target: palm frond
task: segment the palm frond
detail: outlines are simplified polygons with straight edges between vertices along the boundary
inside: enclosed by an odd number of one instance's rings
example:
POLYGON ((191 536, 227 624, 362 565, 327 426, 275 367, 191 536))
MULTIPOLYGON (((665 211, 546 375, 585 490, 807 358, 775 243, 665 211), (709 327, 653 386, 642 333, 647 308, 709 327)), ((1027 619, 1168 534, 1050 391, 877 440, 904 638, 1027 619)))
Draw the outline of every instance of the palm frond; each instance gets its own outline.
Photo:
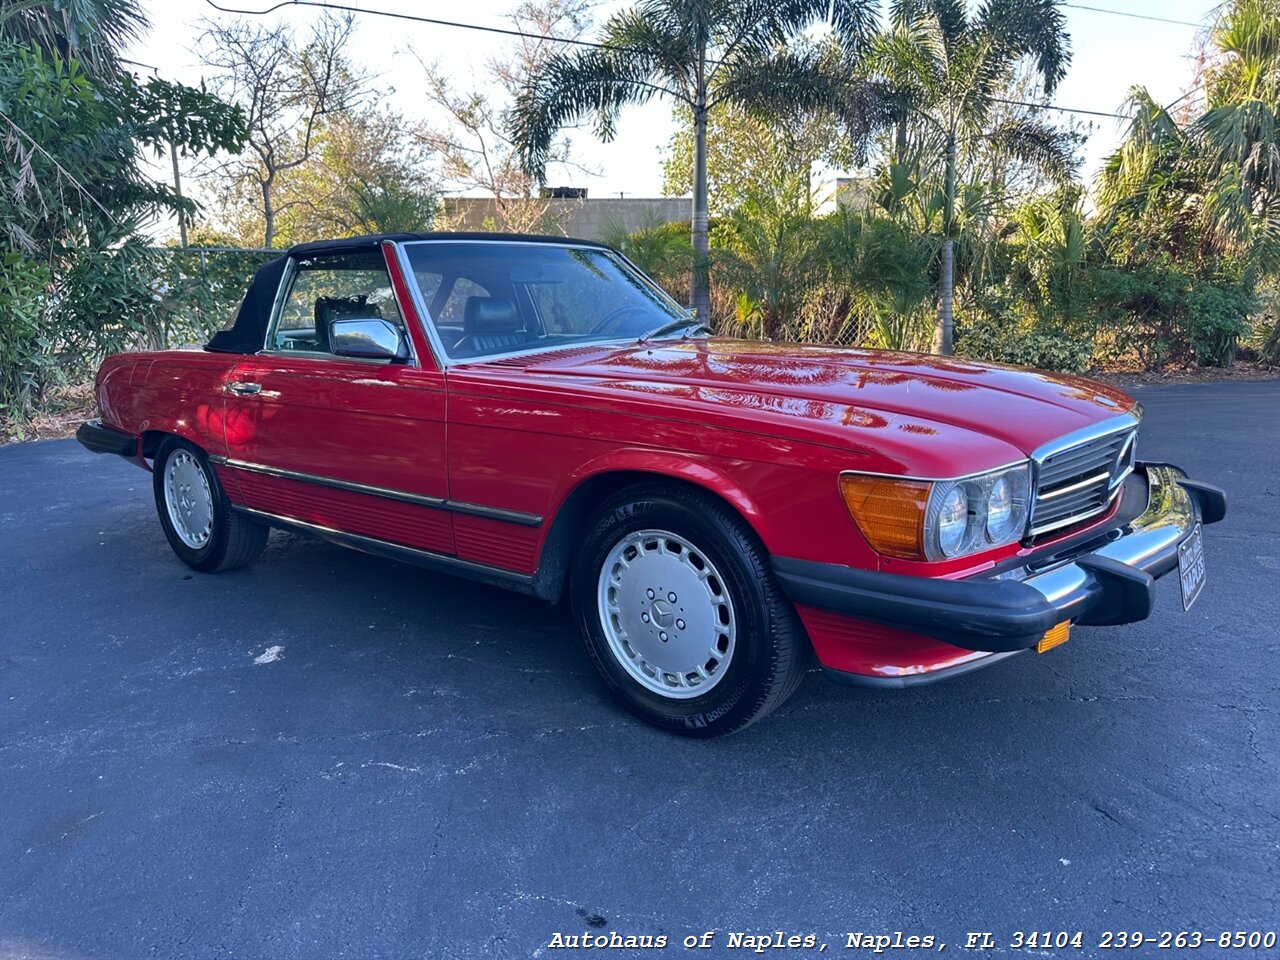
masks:
POLYGON ((0 11, 0 39, 9 39, 21 44, 34 44, 47 55, 79 60, 87 73, 97 77, 112 77, 119 72, 121 54, 129 44, 139 38, 150 25, 140 0, 18 0, 4 3, 0 11))
POLYGON ((906 109, 915 111, 940 97, 946 78, 946 59, 938 59, 936 46, 925 30, 915 24, 897 25, 879 36, 867 55, 866 66, 869 73, 895 92, 895 96, 906 109))
POLYGON ((1277 104, 1250 98, 1236 103, 1214 107, 1201 116, 1192 131, 1217 165, 1234 165, 1247 186, 1254 189, 1280 193, 1280 115, 1277 104))
POLYGON ((636 56, 649 62, 652 69, 687 86, 693 84, 692 67, 696 60, 697 49, 693 35, 683 24, 666 22, 671 19, 660 16, 654 8, 666 4, 647 4, 616 14, 607 21, 602 32, 603 42, 617 49, 614 54, 621 56, 636 56))
POLYGON ((555 134, 564 126, 587 117, 593 118, 595 134, 604 141, 613 139, 617 114, 624 105, 645 103, 657 96, 669 97, 685 103, 690 101, 676 85, 663 85, 666 78, 658 59, 638 52, 594 49, 552 56, 517 99, 510 118, 512 140, 520 147, 522 164, 527 173, 539 179, 543 177, 555 134))
POLYGON ((1064 77, 1071 60, 1070 42, 1061 0, 984 0, 975 17, 974 30, 998 40, 1003 58, 1011 62, 1025 56, 1031 58, 1047 92, 1051 94, 1064 77))
POLYGON ((970 27, 964 0, 893 0, 891 7, 891 23, 900 26, 907 26, 922 20, 932 21, 936 26, 939 35, 950 49, 962 43, 970 27))
POLYGON ((848 132, 856 148, 864 146, 871 133, 892 119, 892 110, 881 86, 871 81, 852 79, 846 74, 836 71, 817 54, 812 52, 781 52, 762 60, 737 63, 719 77, 713 95, 713 103, 735 103, 757 116, 768 119, 807 114, 827 114, 839 121, 848 132))
POLYGON ((1040 171, 1062 182, 1069 180, 1076 165, 1074 142, 1069 133, 1061 128, 1034 117, 1014 116, 999 124, 990 135, 990 142, 994 148, 1017 161, 1031 165, 1040 171))

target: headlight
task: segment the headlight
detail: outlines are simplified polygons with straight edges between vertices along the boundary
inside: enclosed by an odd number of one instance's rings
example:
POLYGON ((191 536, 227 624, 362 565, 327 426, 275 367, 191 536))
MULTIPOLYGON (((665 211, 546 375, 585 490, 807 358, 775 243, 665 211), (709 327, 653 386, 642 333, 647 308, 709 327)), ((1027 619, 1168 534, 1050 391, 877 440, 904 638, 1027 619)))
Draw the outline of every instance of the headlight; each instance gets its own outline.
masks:
POLYGON ((1015 522, 1017 518, 1015 509, 1013 481, 1008 475, 1002 475, 992 484, 987 500, 986 523, 986 536, 992 543, 1002 543, 1016 538, 1015 522))
POLYGON ((840 489, 849 510, 871 547, 884 555, 915 560, 942 560, 970 554, 1017 541, 1026 526, 1030 486, 1030 467, 1026 463, 964 478, 935 481, 844 473, 840 478, 840 489))
POLYGON ((936 540, 939 551, 944 557, 952 557, 962 553, 971 528, 969 502, 966 489, 962 486, 953 486, 937 501, 938 505, 933 524, 936 534, 936 540))

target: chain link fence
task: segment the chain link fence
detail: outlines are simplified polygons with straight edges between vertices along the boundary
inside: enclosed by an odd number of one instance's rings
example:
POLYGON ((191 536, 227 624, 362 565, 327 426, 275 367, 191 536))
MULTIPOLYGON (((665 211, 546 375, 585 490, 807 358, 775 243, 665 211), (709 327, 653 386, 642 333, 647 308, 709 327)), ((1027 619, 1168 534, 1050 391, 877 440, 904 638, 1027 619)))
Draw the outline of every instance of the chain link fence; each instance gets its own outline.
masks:
POLYGON ((202 344, 234 315, 254 274, 264 263, 281 255, 283 251, 261 248, 204 246, 183 248, 164 247, 154 249, 162 265, 155 284, 157 309, 147 345, 162 349, 202 344))

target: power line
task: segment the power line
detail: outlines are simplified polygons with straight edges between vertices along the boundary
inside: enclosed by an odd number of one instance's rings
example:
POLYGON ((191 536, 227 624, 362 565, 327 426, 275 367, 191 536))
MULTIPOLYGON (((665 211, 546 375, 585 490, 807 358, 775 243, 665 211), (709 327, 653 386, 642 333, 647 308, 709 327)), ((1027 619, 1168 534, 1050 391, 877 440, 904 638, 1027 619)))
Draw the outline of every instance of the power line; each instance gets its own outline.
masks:
POLYGON ((1133 119, 1131 115, 1108 112, 1067 107, 994 97, 990 98, 997 102, 1010 105, 1022 106, 1039 110, 1050 110, 1064 113, 1081 114, 1128 120, 1133 119))
POLYGON ((248 10, 221 6, 213 0, 205 0, 208 5, 221 12, 259 16, 266 15, 288 6, 303 6, 361 14, 374 15, 435 25, 484 32, 525 39, 560 43, 593 48, 629 52, 641 52, 630 48, 601 42, 533 33, 512 28, 495 27, 426 17, 384 10, 362 8, 315 0, 281 0, 272 6, 262 10, 248 10))
MULTIPOLYGON (((263 10, 248 10, 221 6, 213 0, 205 0, 208 5, 222 12, 258 16, 266 15, 288 6, 304 6, 386 17, 448 27, 478 31, 535 40, 626 52, 632 49, 607 43, 532 33, 515 29, 495 27, 419 16, 383 10, 359 8, 320 0, 283 0, 263 10)), ((1043 110, 1051 110, 1066 113, 1100 116, 1126 120, 1133 118, 1128 115, 1101 111, 994 98, 1003 103, 1043 110)), ((1101 9, 1080 6, 1079 9, 1101 9)), ((1103 10, 1100 12, 1121 12, 1103 10)), ((713 64, 718 61, 707 60, 713 64)))
POLYGON ((1102 8, 1072 3, 1063 3, 1064 7, 1075 9, 1119 16, 1169 24, 1200 28, 1205 24, 1193 22, 1167 18, 1112 9, 1102 8))
MULTIPOLYGON (((282 0, 263 10, 251 10, 221 6, 213 0, 206 0, 209 6, 222 12, 258 16, 266 15, 288 6, 304 6, 380 16, 435 25, 497 34, 525 39, 561 43, 599 49, 628 51, 632 48, 601 42, 533 33, 512 28, 495 27, 420 16, 384 10, 362 8, 319 0, 282 0)), ((1149 21, 1199 28, 1205 24, 1074 3, 1062 3, 1068 8, 1149 21)))

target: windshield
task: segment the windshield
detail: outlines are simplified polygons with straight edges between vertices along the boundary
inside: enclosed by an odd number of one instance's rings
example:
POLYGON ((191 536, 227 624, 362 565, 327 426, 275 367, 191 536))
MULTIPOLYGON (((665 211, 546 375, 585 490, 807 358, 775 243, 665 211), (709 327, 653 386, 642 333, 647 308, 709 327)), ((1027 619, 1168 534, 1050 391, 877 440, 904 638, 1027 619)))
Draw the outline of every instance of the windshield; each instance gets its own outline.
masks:
POLYGON ((440 343, 449 359, 468 359, 556 346, 639 338, 662 328, 679 329, 681 319, 696 324, 689 313, 616 254, 601 248, 514 241, 424 241, 405 244, 410 266, 440 343))

